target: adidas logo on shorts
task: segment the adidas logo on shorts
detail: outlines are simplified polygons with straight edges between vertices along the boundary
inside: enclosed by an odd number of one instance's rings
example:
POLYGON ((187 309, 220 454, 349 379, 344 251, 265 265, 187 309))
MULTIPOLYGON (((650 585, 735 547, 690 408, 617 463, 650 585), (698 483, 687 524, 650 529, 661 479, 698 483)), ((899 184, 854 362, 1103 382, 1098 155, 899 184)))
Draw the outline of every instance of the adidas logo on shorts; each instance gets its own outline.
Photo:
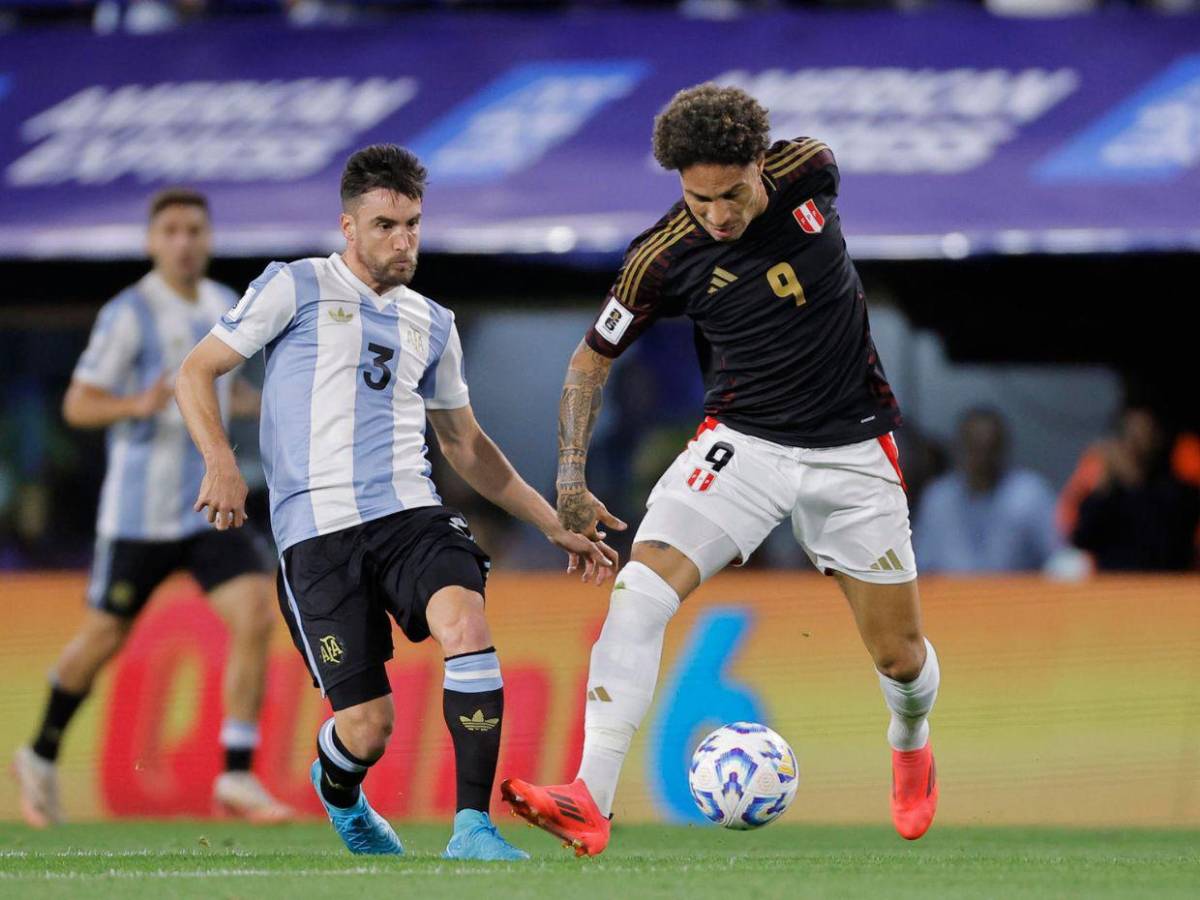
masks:
POLYGON ((904 567, 893 549, 889 549, 884 556, 882 556, 874 563, 870 567, 871 570, 878 571, 903 571, 904 567))

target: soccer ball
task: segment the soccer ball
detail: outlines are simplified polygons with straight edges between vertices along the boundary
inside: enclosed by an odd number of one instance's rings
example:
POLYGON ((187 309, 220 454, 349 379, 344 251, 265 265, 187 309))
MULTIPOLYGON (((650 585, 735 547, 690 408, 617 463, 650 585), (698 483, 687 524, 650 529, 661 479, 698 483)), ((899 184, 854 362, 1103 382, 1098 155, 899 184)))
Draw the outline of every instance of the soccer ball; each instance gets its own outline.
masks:
POLYGON ((724 827, 739 830, 753 829, 768 824, 784 812, 794 799, 797 790, 799 774, 795 755, 786 741, 770 728, 757 723, 737 722, 721 727, 709 734, 694 751, 689 771, 689 787, 699 810, 710 820, 724 827))

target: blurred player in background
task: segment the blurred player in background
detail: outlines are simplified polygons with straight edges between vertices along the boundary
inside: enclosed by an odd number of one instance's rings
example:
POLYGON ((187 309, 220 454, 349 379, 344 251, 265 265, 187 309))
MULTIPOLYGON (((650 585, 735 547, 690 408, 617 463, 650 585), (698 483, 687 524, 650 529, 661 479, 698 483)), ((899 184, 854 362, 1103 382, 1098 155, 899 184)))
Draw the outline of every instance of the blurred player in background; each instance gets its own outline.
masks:
MULTIPOLYGON (((251 771, 273 618, 271 582, 264 556, 248 532, 213 533, 192 505, 203 475, 203 461, 192 444, 172 395, 174 374, 193 345, 228 308, 235 296, 229 289, 205 277, 211 251, 211 225, 206 197, 188 189, 169 189, 155 196, 150 205, 147 247, 154 269, 103 306, 63 402, 64 419, 75 428, 107 428, 107 471, 100 497, 95 554, 87 596, 89 607, 79 632, 63 651, 52 673, 51 691, 40 727, 31 745, 18 749, 14 763, 24 816, 30 824, 41 828, 61 821, 56 764, 64 732, 103 666, 122 648, 136 618, 156 588, 176 570, 190 571, 230 629, 231 642, 223 683, 225 718, 221 732, 226 767, 214 784, 214 799, 228 811, 254 821, 271 822, 289 818, 290 810, 268 794, 251 771)), ((222 415, 257 415, 258 391, 231 375, 220 386, 222 415)))
POLYGON ((939 683, 937 656, 923 636, 905 490, 891 433, 901 420, 870 335, 862 285, 845 247, 835 202, 840 177, 831 151, 816 139, 769 142, 768 112, 741 90, 705 84, 679 93, 654 123, 654 154, 663 168, 679 171, 683 196, 659 222, 634 240, 601 314, 571 359, 560 406, 558 514, 565 527, 599 541, 605 527, 625 528, 586 487, 584 461, 611 363, 659 317, 686 315, 693 320, 706 389, 706 416, 696 436, 654 488, 628 564, 618 573, 606 622, 591 655, 582 764, 574 784, 542 788, 516 778, 502 782, 502 793, 519 814, 572 844, 578 854, 598 854, 608 843, 613 799, 623 759, 652 701, 666 625, 686 596, 727 565, 743 563, 776 525, 789 518, 796 538, 818 569, 837 578, 877 669, 891 719, 893 824, 906 839, 920 838, 933 819, 938 793, 927 723, 939 683))
POLYGON ((568 552, 571 570, 586 556, 585 575, 602 583, 617 559, 613 550, 563 528, 552 507, 521 478, 473 417, 453 313, 407 287, 417 267, 425 170, 410 152, 392 145, 377 145, 358 151, 348 161, 341 181, 343 252, 287 264, 273 263, 188 357, 178 379, 176 396, 207 468, 197 502, 220 531, 243 524, 246 490, 219 416, 217 379, 265 347, 268 357, 264 388, 261 444, 280 559, 279 599, 294 642, 334 714, 319 730, 311 780, 335 829, 351 852, 396 855, 404 850, 391 826, 371 808, 360 784, 385 751, 395 717, 385 663, 394 653, 388 613, 413 643, 434 637, 445 659, 443 710, 454 745, 458 809, 445 857, 515 861, 528 855, 501 838, 488 816, 504 716, 502 672, 483 609, 489 558, 475 542, 461 513, 443 506, 432 480, 425 446, 427 417, 449 464, 482 496, 542 531, 551 542, 568 552))

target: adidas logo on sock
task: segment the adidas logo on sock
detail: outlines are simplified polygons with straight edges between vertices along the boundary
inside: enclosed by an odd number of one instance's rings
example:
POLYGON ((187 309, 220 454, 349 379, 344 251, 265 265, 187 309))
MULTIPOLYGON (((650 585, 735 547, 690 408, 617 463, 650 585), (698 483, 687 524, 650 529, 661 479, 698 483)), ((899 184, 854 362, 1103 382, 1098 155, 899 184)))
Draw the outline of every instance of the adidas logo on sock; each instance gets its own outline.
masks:
POLYGON ((596 688, 589 691, 587 695, 589 700, 604 702, 612 702, 612 698, 603 686, 599 686, 596 688))
POLYGON ((459 715, 460 722, 467 730, 472 731, 484 732, 489 731, 496 727, 500 720, 499 718, 485 718, 481 709, 477 709, 471 718, 459 715))
POLYGON ((882 556, 874 563, 870 567, 871 570, 880 571, 902 571, 904 567, 893 549, 889 549, 884 556, 882 556))

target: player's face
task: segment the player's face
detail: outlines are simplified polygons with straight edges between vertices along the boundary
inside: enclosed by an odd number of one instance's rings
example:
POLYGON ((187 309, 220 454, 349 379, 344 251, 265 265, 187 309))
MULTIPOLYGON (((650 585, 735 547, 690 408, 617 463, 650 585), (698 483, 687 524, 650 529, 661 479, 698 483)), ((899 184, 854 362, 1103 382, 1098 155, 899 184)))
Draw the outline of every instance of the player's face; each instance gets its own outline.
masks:
POLYGON ((1139 460, 1145 463, 1151 462, 1161 452, 1164 445, 1162 431, 1155 417, 1149 410, 1133 408, 1124 413, 1121 423, 1121 434, 1126 444, 1139 460))
POLYGON ((709 164, 695 164, 681 171, 680 178, 686 204, 712 238, 718 241, 734 241, 741 237, 751 221, 766 208, 766 193, 762 183, 763 159, 745 166, 709 164))
POLYGON ((171 284, 193 284, 204 276, 211 254, 211 227, 207 212, 196 205, 174 204, 161 209, 150 222, 147 237, 147 250, 156 268, 171 284))
POLYGON ((1000 475, 1004 467, 1006 437, 1002 425, 990 417, 979 416, 968 420, 961 428, 960 437, 963 469, 971 480, 984 483, 993 483, 1000 475))
POLYGON ((417 269, 422 201, 380 188, 362 195, 341 216, 342 230, 347 242, 347 251, 369 275, 375 289, 385 291, 398 285, 410 283, 417 269))

